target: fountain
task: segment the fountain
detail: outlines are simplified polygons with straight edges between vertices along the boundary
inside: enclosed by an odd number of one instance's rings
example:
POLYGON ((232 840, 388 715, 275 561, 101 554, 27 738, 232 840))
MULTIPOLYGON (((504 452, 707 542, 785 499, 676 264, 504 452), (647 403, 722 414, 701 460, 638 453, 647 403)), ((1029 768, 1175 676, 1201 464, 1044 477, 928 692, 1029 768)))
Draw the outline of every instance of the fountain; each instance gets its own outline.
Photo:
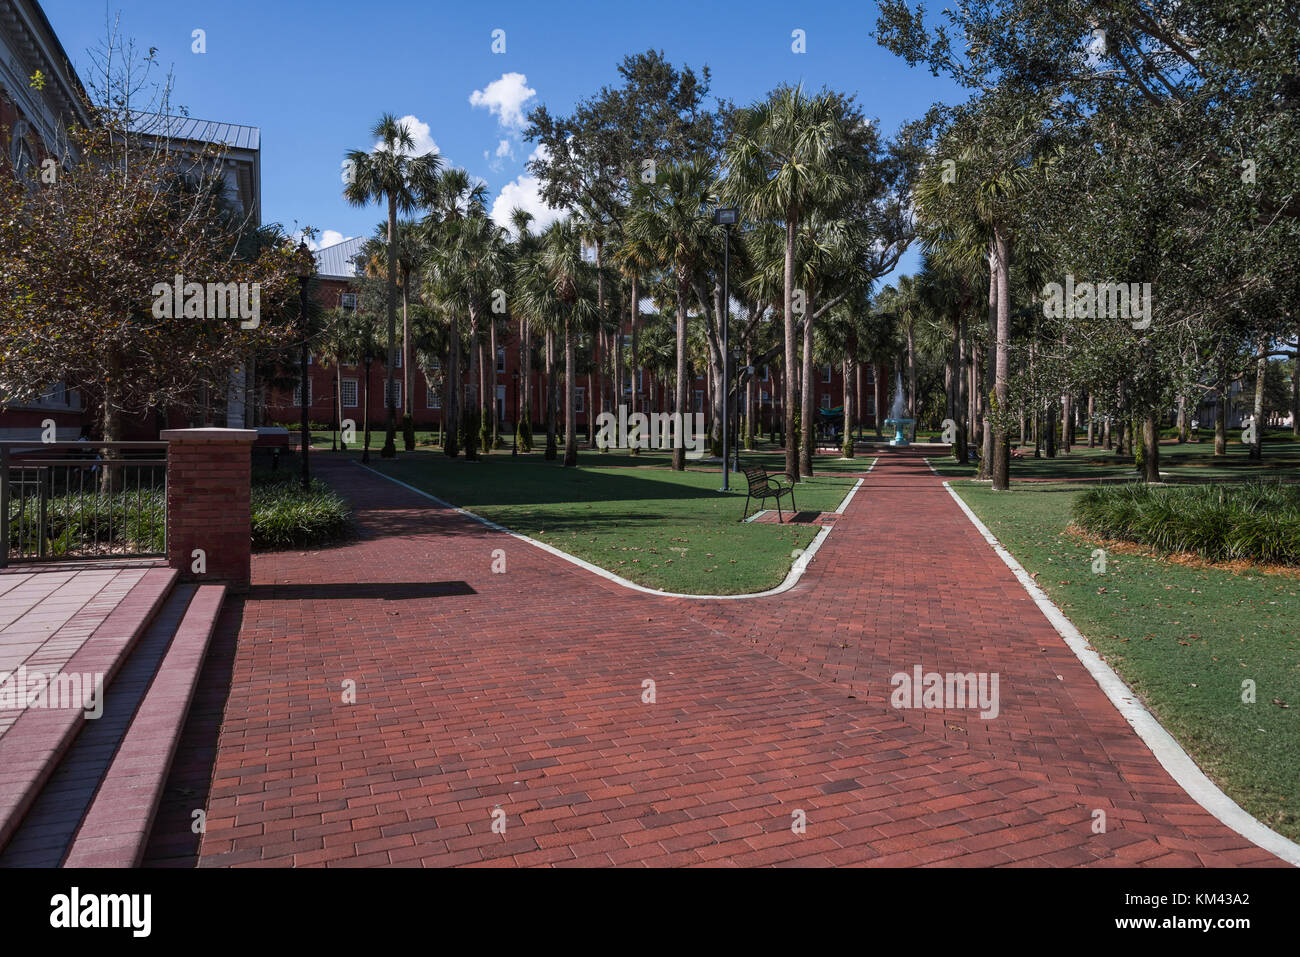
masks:
POLYGON ((903 396, 903 388, 900 370, 896 374, 896 387, 895 394, 889 417, 884 420, 884 425, 895 428, 895 437, 888 442, 891 447, 902 447, 911 445, 904 434, 904 430, 914 423, 915 419, 904 417, 906 406, 903 396))

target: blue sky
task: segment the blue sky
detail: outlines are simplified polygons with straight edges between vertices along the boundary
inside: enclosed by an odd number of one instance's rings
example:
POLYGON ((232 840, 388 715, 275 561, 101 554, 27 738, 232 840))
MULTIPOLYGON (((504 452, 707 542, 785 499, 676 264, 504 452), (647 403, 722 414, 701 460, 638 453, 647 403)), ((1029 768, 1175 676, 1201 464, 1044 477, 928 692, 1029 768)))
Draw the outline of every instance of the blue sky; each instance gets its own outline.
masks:
MULTIPOLYGON (((256 126, 262 129, 263 220, 317 228, 328 239, 369 233, 384 215, 377 206, 356 210, 341 199, 340 163, 346 150, 373 146, 368 131, 383 111, 417 119, 420 130, 449 160, 483 179, 502 209, 537 202, 524 166, 533 147, 520 137, 519 115, 540 102, 566 114, 576 101, 617 80, 616 65, 625 54, 660 48, 673 63, 713 69, 713 93, 747 105, 783 81, 856 92, 864 109, 888 134, 938 100, 954 103, 966 97, 952 82, 908 67, 872 39, 875 4, 839 1, 802 8, 779 2, 573 2, 567 3, 290 0, 113 0, 41 0, 48 16, 84 81, 92 69, 87 50, 103 42, 107 16, 120 10, 122 32, 143 48, 158 47, 159 77, 174 70, 173 102, 197 117, 256 126), (793 53, 791 35, 798 28, 806 35, 806 53, 793 53), (492 32, 504 29, 506 53, 492 53, 492 32), (206 53, 193 53, 194 30, 204 30, 206 53)), ((903 272, 915 268, 915 250, 902 263, 903 272)))

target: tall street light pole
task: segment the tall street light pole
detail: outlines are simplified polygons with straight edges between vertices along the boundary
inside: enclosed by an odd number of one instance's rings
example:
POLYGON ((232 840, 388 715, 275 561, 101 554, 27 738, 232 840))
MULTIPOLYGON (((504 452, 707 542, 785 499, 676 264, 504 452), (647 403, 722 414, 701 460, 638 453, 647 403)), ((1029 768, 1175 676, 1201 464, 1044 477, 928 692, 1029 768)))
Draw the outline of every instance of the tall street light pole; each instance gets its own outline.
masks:
POLYGON ((723 288, 722 341, 723 365, 723 387, 722 392, 724 403, 722 422, 722 491, 729 491, 729 455, 730 383, 730 356, 728 342, 729 316, 730 307, 729 294, 729 258, 730 230, 739 220, 739 212, 737 207, 718 207, 714 213, 713 222, 724 227, 724 265, 723 288))

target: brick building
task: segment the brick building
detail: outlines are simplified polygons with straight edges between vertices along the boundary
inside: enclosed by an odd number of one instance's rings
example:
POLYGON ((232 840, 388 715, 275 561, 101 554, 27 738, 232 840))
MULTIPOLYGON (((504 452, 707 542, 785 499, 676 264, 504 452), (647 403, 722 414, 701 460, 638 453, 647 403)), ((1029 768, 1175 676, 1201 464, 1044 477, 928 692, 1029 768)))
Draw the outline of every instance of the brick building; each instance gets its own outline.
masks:
MULTIPOLYGON (((309 418, 314 423, 331 426, 339 419, 352 419, 360 433, 367 413, 372 431, 382 431, 386 414, 384 399, 385 362, 372 361, 369 373, 369 408, 364 407, 367 391, 365 366, 356 360, 333 369, 310 357, 309 418)), ((545 383, 542 357, 534 355, 529 382, 519 381, 520 357, 517 326, 511 325, 505 335, 498 335, 497 355, 485 371, 484 384, 488 398, 495 391, 502 435, 513 432, 517 410, 527 401, 532 411, 534 435, 542 431, 545 383)), ((356 261, 365 239, 353 237, 315 252, 318 281, 317 300, 323 309, 357 308, 356 261)), ((756 431, 767 433, 779 427, 783 390, 780 368, 765 366, 755 370, 756 431)), ((589 422, 602 411, 617 411, 612 385, 593 373, 581 375, 575 390, 575 418, 579 431, 586 435, 589 422), (594 405, 589 398, 596 393, 603 397, 594 405)), ((625 386, 622 403, 632 411, 662 411, 670 405, 674 386, 643 373, 625 386)), ((889 377, 875 374, 871 366, 863 364, 859 381, 854 382, 859 422, 874 428, 876 410, 888 401, 882 392, 889 377)), ((441 390, 430 389, 423 369, 414 376, 414 407, 410 411, 417 429, 436 430, 442 422, 441 390)), ((301 421, 301 388, 274 391, 267 397, 265 421, 290 425, 301 421)), ((816 368, 813 389, 817 408, 839 408, 843 400, 843 378, 840 368, 827 366, 816 368)), ((703 411, 708 421, 711 405, 708 377, 702 373, 693 380, 689 411, 703 411)), ((404 415, 399 349, 396 375, 398 416, 404 415)), ((625 361, 630 365, 631 341, 630 328, 623 328, 625 361)), ((642 316, 654 313, 653 303, 643 299, 642 316)), ((431 378, 437 382, 439 369, 433 369, 431 378)))

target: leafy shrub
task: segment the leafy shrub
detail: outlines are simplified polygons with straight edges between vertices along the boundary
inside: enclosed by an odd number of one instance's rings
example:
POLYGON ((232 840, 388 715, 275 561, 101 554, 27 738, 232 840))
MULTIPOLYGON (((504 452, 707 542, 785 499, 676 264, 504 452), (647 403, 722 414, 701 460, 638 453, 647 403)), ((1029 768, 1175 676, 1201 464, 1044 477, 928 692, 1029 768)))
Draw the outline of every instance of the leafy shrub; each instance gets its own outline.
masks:
POLYGON ((1073 505, 1073 521, 1077 526, 1099 537, 1141 543, 1164 553, 1193 552, 1210 561, 1248 560, 1274 564, 1300 565, 1300 486, 1264 482, 1229 486, 1154 487, 1138 484, 1102 487, 1086 491, 1073 505))
POLYGON ((262 551, 327 544, 347 537, 351 532, 350 511, 345 502, 323 482, 313 479, 309 490, 304 492, 295 480, 261 483, 251 488, 252 546, 255 551, 262 551))

